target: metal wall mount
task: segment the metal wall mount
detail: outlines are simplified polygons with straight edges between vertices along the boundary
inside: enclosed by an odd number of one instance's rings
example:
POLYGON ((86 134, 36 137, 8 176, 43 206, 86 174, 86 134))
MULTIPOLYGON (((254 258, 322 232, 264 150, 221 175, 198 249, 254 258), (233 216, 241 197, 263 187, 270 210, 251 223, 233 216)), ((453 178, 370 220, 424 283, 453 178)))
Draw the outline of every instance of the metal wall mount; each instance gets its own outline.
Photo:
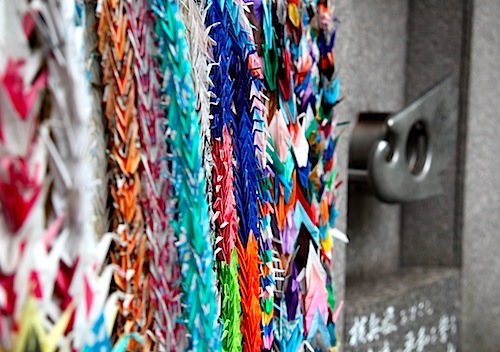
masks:
POLYGON ((368 182, 372 190, 380 200, 390 203, 403 203, 427 198, 440 194, 442 190, 440 173, 447 167, 455 148, 456 127, 453 117, 458 108, 458 87, 454 77, 449 76, 401 111, 395 114, 383 113, 361 113, 351 136, 349 156, 349 173, 350 183, 368 182))

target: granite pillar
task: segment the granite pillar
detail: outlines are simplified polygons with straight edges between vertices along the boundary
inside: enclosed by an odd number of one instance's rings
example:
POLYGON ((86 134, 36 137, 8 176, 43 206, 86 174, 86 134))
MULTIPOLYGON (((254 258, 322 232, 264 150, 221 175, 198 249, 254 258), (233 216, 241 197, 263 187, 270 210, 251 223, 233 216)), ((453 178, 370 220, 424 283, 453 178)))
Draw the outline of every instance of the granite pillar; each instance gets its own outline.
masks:
POLYGON ((466 157, 465 168, 464 201, 462 288, 462 351, 494 352, 500 350, 500 305, 498 304, 500 288, 500 257, 498 253, 500 246, 500 176, 500 164, 498 160, 498 154, 500 150, 500 59, 500 2, 496 0, 474 0, 473 5, 471 55, 469 81, 466 157))

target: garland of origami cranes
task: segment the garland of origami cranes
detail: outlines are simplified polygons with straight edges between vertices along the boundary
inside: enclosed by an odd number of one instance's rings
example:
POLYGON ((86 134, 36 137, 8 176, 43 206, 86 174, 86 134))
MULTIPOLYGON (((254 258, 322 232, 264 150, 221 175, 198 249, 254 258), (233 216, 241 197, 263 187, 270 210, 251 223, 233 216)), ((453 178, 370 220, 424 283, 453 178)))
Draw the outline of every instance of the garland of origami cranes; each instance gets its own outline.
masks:
POLYGON ((335 72, 334 46, 337 23, 328 0, 257 0, 250 4, 239 0, 109 0, 22 0, 4 2, 0 18, 0 129, 0 350, 12 351, 299 351, 336 351, 335 326, 342 304, 335 301, 332 261, 337 197, 341 183, 336 164, 335 151, 339 136, 334 108, 339 101, 339 80, 335 72))

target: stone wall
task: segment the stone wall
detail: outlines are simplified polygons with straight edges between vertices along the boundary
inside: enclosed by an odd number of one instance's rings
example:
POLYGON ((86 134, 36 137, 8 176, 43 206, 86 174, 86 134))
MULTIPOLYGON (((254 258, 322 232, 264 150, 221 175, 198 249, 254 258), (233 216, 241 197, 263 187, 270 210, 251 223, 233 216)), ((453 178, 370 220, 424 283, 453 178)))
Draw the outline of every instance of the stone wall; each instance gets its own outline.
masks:
MULTIPOLYGON (((336 293, 338 300, 344 299, 345 287, 346 272, 358 276, 363 270, 364 265, 374 268, 378 267, 388 272, 394 271, 398 263, 399 235, 399 206, 388 206, 379 202, 371 196, 347 199, 347 170, 349 138, 350 133, 359 113, 369 111, 396 111, 402 107, 404 102, 405 43, 407 39, 400 34, 406 31, 407 2, 400 0, 336 0, 336 13, 341 22, 336 43, 336 61, 341 79, 341 95, 346 98, 339 106, 337 112, 340 120, 352 122, 351 126, 347 127, 342 137, 338 153, 343 177, 345 181, 344 192, 346 196, 341 199, 340 214, 338 224, 341 230, 347 230, 351 241, 347 247, 336 241, 334 265, 336 278, 336 293), (370 241, 382 243, 384 239, 392 254, 390 258, 381 258, 364 256, 365 261, 355 253, 368 252, 371 245, 370 241), (376 231, 366 238, 367 231, 346 229, 348 222, 350 226, 370 227, 376 231), (356 217, 364 220, 354 222, 346 219, 351 216, 357 211, 356 217), (382 222, 379 218, 391 218, 391 221, 382 222), (369 208, 373 213, 360 210, 369 208), (349 260, 346 264, 346 254, 349 260)), ((343 314, 337 325, 340 338, 344 335, 343 314)))
MULTIPOLYGON (((410 1, 407 39, 408 43, 406 73, 406 102, 409 103, 424 93, 447 75, 453 74, 457 83, 464 82, 460 79, 466 74, 464 62, 468 58, 464 46, 465 39, 464 0, 414 0, 410 1)), ((462 168, 456 163, 461 161, 455 153, 453 145, 450 151, 454 154, 443 176, 443 194, 424 200, 404 204, 402 208, 401 255, 401 264, 405 266, 414 265, 430 265, 451 266, 460 264, 461 233, 460 224, 461 210, 461 186, 457 180, 462 168)), ((458 127, 460 119, 465 117, 459 109, 452 117, 452 123, 458 127)))
POLYGON ((500 307, 499 303, 500 285, 500 164, 499 160, 500 140, 500 2, 496 0, 476 0, 473 7, 469 95, 468 104, 464 198, 463 259, 462 273, 463 277, 462 302, 462 351, 470 351, 495 352, 500 350, 500 307))
MULTIPOLYGON (((343 336, 344 350, 361 350, 349 345, 350 331, 357 317, 369 316, 373 305, 375 317, 384 315, 385 307, 393 300, 400 310, 412 302, 399 299, 405 295, 404 286, 416 288, 407 296, 420 303, 421 297, 432 296, 431 303, 455 319, 458 327, 451 347, 461 338, 458 350, 465 351, 495 352, 500 350, 500 306, 497 301, 500 290, 500 215, 500 163, 495 158, 500 149, 500 54, 500 2, 496 0, 337 0, 337 14, 341 21, 338 37, 336 59, 342 81, 342 95, 346 98, 337 111, 341 119, 355 121, 361 112, 396 112, 449 73, 454 73, 460 85, 460 108, 456 117, 458 132, 456 156, 445 173, 445 192, 442 196, 406 205, 387 205, 370 196, 351 189, 348 199, 341 199, 340 229, 346 229, 351 241, 347 248, 338 243, 336 249, 336 276, 338 297, 342 299, 346 291, 346 322, 339 321, 340 336, 343 336), (412 279, 416 265, 428 267, 412 279)), ((347 174, 347 153, 351 126, 344 135, 339 152, 344 178, 347 174)), ((387 337, 392 346, 402 345, 407 330, 387 337)), ((384 340, 377 341, 368 347, 375 351, 384 348, 384 340)), ((436 323, 430 319, 423 324, 431 329, 436 323)), ((428 350, 439 350, 443 346, 437 345, 428 350)))
MULTIPOLYGON (((343 115, 354 121, 361 112, 396 112, 404 106, 405 70, 406 50, 407 2, 399 0, 358 1, 338 1, 349 3, 343 7, 347 11, 340 11, 343 31, 339 33, 339 41, 345 36, 349 43, 347 48, 338 53, 337 60, 340 65, 340 73, 343 84, 343 94, 346 98, 342 105, 343 115)), ((356 280, 394 272, 399 264, 399 240, 400 206, 383 204, 370 195, 351 193, 348 202, 348 230, 351 242, 347 247, 347 259, 346 270, 347 280, 356 280), (385 256, 377 255, 384 251, 385 256)))

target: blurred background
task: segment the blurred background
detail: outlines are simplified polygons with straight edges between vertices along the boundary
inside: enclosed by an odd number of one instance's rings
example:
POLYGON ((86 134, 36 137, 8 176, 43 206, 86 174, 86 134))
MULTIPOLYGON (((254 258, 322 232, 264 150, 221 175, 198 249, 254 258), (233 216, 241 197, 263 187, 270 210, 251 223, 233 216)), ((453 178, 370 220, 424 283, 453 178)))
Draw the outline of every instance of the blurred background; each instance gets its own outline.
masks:
POLYGON ((448 127, 425 132, 433 138, 447 138, 447 162, 441 164, 442 192, 419 200, 399 201, 389 204, 381 201, 374 195, 369 182, 359 180, 356 173, 346 171, 349 181, 341 211, 344 216, 339 227, 347 232, 351 242, 346 246, 338 244, 335 250, 337 293, 345 299, 344 317, 340 325, 344 351, 500 351, 500 240, 500 163, 498 159, 500 148, 500 0, 336 0, 336 12, 341 22, 337 38, 336 61, 342 81, 342 94, 345 98, 337 112, 340 120, 350 120, 351 124, 343 137, 341 163, 349 169, 348 153, 353 143, 352 135, 360 115, 366 120, 389 116, 402 110, 448 75, 453 74, 457 100, 447 115, 448 127))

